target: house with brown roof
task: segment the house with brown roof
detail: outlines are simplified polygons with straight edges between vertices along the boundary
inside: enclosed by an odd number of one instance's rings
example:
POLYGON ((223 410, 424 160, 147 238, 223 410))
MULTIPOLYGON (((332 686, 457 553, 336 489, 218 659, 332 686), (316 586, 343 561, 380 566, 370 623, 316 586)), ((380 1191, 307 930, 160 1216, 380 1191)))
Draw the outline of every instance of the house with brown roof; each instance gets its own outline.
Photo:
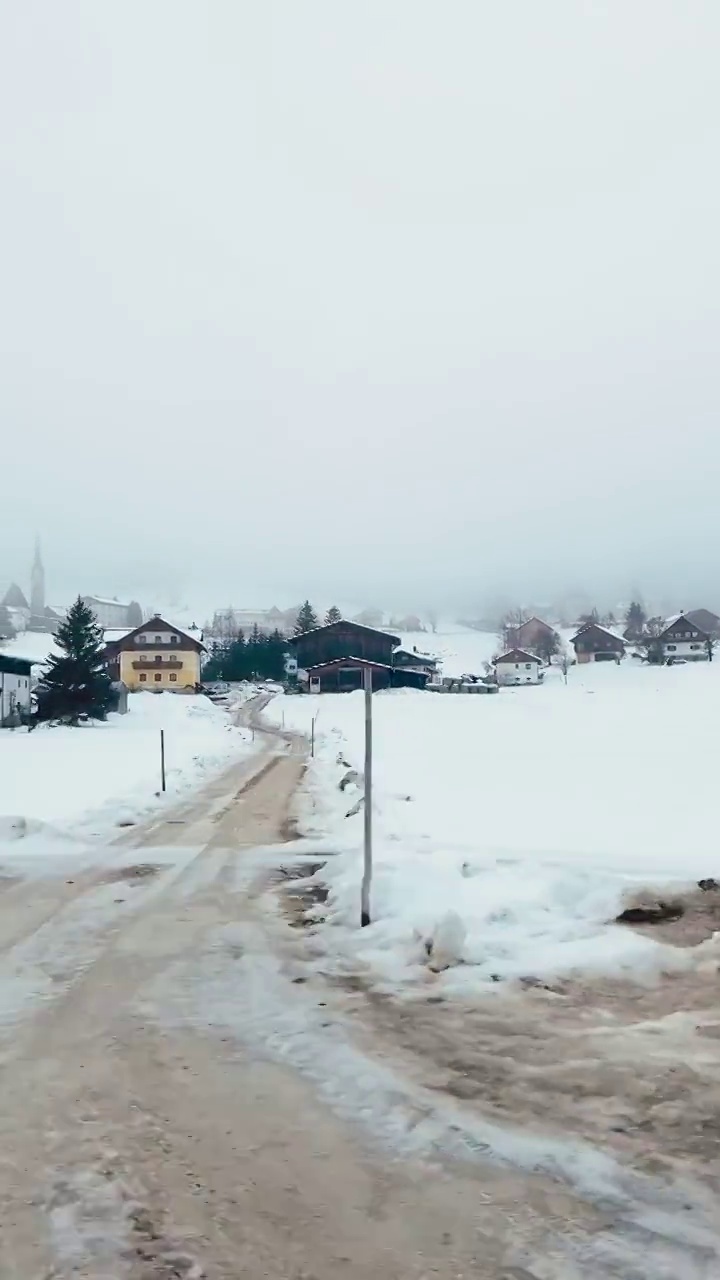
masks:
POLYGON ((682 613, 669 621, 657 638, 657 647, 661 647, 662 657, 668 663, 681 659, 687 661, 700 661, 709 659, 712 655, 711 636, 689 619, 689 615, 682 613))
POLYGON ((708 635, 714 638, 720 638, 720 616, 709 610, 704 608, 700 608, 687 611, 684 616, 697 627, 708 635))
POLYGON ((515 648, 525 649, 538 653, 544 657, 548 657, 552 652, 556 651, 559 639, 557 632, 540 618, 534 616, 520 624, 507 626, 504 632, 504 643, 508 649, 515 648))
POLYGON ((107 642, 103 651, 109 674, 114 681, 120 681, 131 691, 195 693, 200 685, 201 656, 205 651, 201 633, 195 636, 169 623, 159 616, 155 616, 132 630, 107 642))
POLYGON ((343 692, 363 687, 365 670, 371 671, 373 689, 396 687, 424 688, 430 675, 430 664, 423 661, 423 657, 400 649, 400 637, 347 619, 340 619, 288 639, 288 650, 297 661, 299 677, 311 692, 343 692))
POLYGON ((613 661, 619 662, 625 656, 625 641, 618 635, 597 623, 590 623, 580 629, 570 642, 573 646, 578 663, 613 661))
POLYGON ((498 685, 540 684, 543 678, 542 661, 538 656, 527 651, 517 648, 512 648, 494 660, 495 672, 498 685))

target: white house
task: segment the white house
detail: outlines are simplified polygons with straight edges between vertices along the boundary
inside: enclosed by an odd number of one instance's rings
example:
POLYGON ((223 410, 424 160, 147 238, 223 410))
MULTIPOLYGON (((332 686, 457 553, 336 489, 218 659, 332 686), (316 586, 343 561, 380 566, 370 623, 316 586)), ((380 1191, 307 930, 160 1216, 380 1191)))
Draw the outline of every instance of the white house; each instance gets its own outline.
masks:
POLYGON ((497 683, 501 685, 538 684, 543 680, 542 663, 538 657, 521 649, 513 648, 494 660, 497 683))
POLYGON ((669 621, 659 637, 663 650, 663 656, 666 661, 681 659, 694 661, 707 660, 710 656, 710 636, 684 614, 680 614, 669 621))
POLYGON ((133 624, 129 616, 129 604, 113 599, 90 595, 84 595, 81 600, 92 610, 101 626, 108 629, 113 628, 129 627, 133 624))
POLYGON ((31 707, 31 674, 33 661, 0 652, 0 727, 12 726, 29 716, 31 707))

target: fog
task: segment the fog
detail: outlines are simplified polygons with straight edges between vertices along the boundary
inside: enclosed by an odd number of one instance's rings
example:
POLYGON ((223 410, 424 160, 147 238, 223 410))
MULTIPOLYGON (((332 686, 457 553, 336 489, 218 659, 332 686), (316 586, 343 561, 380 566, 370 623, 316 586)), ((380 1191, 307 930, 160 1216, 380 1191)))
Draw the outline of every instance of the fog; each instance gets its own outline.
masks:
POLYGON ((485 0, 237 0, 4 2, 0 47, 1 377, 3 490, 0 505, 0 578, 26 581, 35 533, 43 539, 50 602, 84 590, 146 598, 159 593, 241 605, 289 604, 301 597, 468 609, 488 598, 541 599, 570 588, 622 599, 636 588, 718 608, 718 359, 720 283, 718 142, 720 9, 715 0, 516 1, 485 0))

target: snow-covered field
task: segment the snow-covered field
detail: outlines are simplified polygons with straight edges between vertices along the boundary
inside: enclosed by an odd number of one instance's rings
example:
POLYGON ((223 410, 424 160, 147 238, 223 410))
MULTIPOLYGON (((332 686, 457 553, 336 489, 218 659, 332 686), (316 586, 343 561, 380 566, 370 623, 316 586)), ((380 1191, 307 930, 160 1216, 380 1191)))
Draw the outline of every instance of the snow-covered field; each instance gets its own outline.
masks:
MULTIPOLYGON (((345 817, 362 795, 362 783, 339 790, 346 762, 361 771, 363 755, 363 695, 275 698, 267 714, 305 732, 316 714, 316 758, 309 770, 300 816, 304 830, 338 852, 320 874, 330 888, 327 937, 361 957, 387 979, 412 976, 423 958, 422 938, 444 934, 468 965, 451 970, 445 981, 461 985, 506 976, 568 973, 580 969, 639 973, 682 962, 679 953, 610 923, 627 892, 637 886, 660 886, 720 874, 717 784, 720 768, 720 662, 652 669, 627 658, 623 664, 574 667, 566 686, 557 670, 550 671, 543 686, 504 690, 487 698, 396 690, 374 696, 374 793, 375 861, 372 927, 357 931, 363 810, 345 817)), ((467 634, 435 638, 437 649, 454 650, 460 667, 478 670, 467 634)))
POLYGON ((252 749, 251 732, 233 725, 227 712, 203 697, 143 694, 130 696, 128 713, 76 728, 40 726, 32 732, 4 730, 0 734, 0 840, 26 830, 31 835, 39 822, 59 832, 84 838, 107 831, 123 820, 133 820, 201 785, 211 774, 252 749), (160 794, 160 729, 164 729, 167 790, 164 797, 160 794))

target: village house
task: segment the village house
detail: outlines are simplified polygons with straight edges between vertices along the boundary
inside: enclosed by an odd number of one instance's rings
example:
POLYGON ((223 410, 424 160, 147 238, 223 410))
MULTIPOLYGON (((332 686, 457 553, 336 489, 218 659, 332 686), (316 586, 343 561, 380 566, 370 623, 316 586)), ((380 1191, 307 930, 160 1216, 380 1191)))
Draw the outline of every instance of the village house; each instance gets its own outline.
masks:
POLYGON ((288 640, 289 653, 297 660, 299 678, 313 692, 345 692, 362 687, 366 670, 371 670, 373 690, 391 687, 409 687, 424 688, 430 673, 420 655, 401 650, 398 636, 358 623, 342 619, 336 622, 318 627, 288 640), (404 657, 395 665, 395 655, 399 650, 404 657))
POLYGON ((126 633, 105 643, 104 656, 109 674, 114 681, 120 681, 131 691, 139 691, 191 693, 196 691, 200 686, 201 654, 206 651, 202 640, 167 622, 158 615, 126 633))
POLYGON ((668 662, 680 659, 696 661, 709 659, 711 650, 711 638, 708 633, 691 621, 688 615, 682 613, 669 621, 656 640, 662 648, 663 659, 668 662))
POLYGON ((519 648, 512 648, 493 661, 498 685, 540 684, 543 678, 542 663, 537 656, 519 648))
POLYGON ((438 666, 438 659, 433 655, 420 651, 415 647, 408 649, 401 647, 393 650, 393 665, 396 669, 401 668, 418 670, 424 672, 430 677, 436 674, 438 666))
POLYGON ((597 623, 590 623, 580 629, 571 641, 576 655, 577 663, 612 661, 619 661, 625 656, 625 643, 621 637, 597 623))
POLYGON ((510 625, 505 628, 504 637, 507 648, 519 648, 524 650, 537 651, 541 653, 552 652, 558 641, 557 632, 548 624, 536 617, 532 617, 526 621, 517 625, 510 625))
POLYGON ((114 598, 108 598, 89 595, 84 595, 81 600, 91 609, 100 625, 104 628, 119 628, 130 625, 131 620, 129 613, 129 604, 121 602, 114 598))
POLYGON ((0 727, 14 726, 29 717, 31 709, 31 678, 33 659, 18 656, 0 651, 0 727))
POLYGON ((709 636, 716 638, 720 638, 720 617, 709 609, 702 608, 687 611, 685 615, 688 620, 709 636))

